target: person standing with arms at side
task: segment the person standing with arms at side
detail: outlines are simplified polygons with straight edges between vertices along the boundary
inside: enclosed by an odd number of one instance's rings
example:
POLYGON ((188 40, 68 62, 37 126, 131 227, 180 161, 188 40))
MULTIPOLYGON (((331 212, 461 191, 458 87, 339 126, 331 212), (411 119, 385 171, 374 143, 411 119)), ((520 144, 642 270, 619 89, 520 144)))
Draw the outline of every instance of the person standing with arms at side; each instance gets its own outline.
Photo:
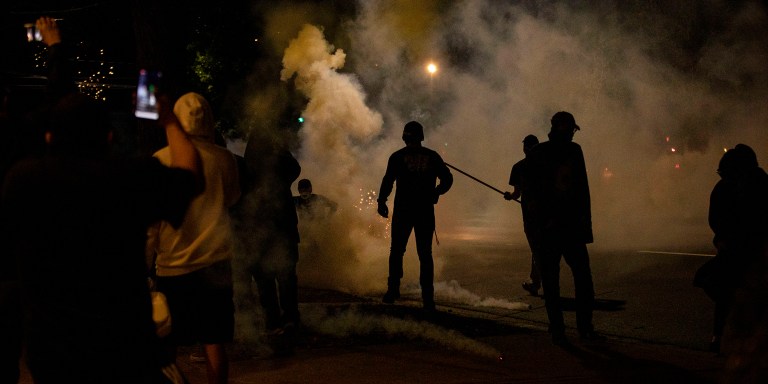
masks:
POLYGON ((729 315, 735 321, 738 317, 731 314, 737 298, 754 297, 762 296, 764 290, 757 288, 765 285, 764 275, 757 275, 757 279, 748 278, 764 271, 764 259, 768 237, 768 203, 765 198, 768 191, 768 176, 764 170, 759 167, 756 154, 752 148, 744 144, 738 144, 733 148, 726 151, 721 158, 717 171, 721 178, 714 187, 710 195, 708 222, 714 234, 713 243, 717 250, 717 255, 706 263, 705 270, 711 271, 705 281, 696 281, 701 277, 698 272, 694 284, 703 288, 709 297, 714 301, 713 336, 709 346, 711 352, 720 353, 722 339, 729 315))
POLYGON ((406 146, 392 154, 389 158, 386 171, 381 184, 378 200, 378 213, 387 219, 389 212, 386 202, 393 189, 393 184, 397 183, 391 230, 391 246, 389 260, 388 288, 382 302, 391 304, 400 297, 400 280, 403 276, 403 258, 411 231, 415 232, 417 253, 420 261, 420 281, 424 310, 435 311, 433 278, 434 280, 434 267, 432 255, 432 237, 435 227, 434 205, 438 202, 439 196, 446 193, 452 186, 453 176, 438 153, 421 145, 424 137, 422 124, 412 120, 404 126, 402 138, 406 146), (438 179, 440 183, 435 185, 438 179))
MULTIPOLYGON (((301 171, 301 166, 288 148, 285 139, 279 130, 253 130, 250 134, 244 155, 246 192, 237 210, 241 227, 241 238, 245 252, 244 263, 248 273, 256 284, 260 305, 263 310, 265 331, 276 356, 293 354, 293 338, 300 324, 300 314, 298 304, 298 286, 297 265, 299 258, 299 242, 298 219, 291 188, 301 171)), ((280 120, 280 126, 285 126, 285 120, 280 120)))
MULTIPOLYGON (((175 355, 175 347, 201 343, 206 357, 208 383, 225 384, 228 379, 228 362, 225 345, 234 339, 234 310, 231 260, 234 252, 234 236, 228 211, 240 198, 240 189, 237 165, 234 155, 227 149, 214 143, 216 134, 212 110, 206 99, 197 93, 187 93, 179 98, 174 107, 174 113, 200 154, 205 182, 205 190, 192 201, 180 227, 176 228, 167 222, 160 222, 150 228, 148 236, 150 255, 154 255, 157 290, 164 293, 168 301, 172 322, 171 333, 167 339, 175 355)), ((169 148, 165 147, 156 152, 154 156, 166 166, 171 161, 169 148)))
POLYGON ((528 234, 529 230, 529 214, 529 209, 524 191, 526 187, 522 176, 528 163, 527 157, 533 147, 539 143, 538 138, 534 135, 527 135, 523 141, 523 151, 526 157, 514 164, 510 173, 509 184, 513 189, 512 193, 505 192, 503 197, 507 200, 516 200, 520 201, 521 205, 524 229, 531 251, 531 269, 529 274, 530 280, 522 283, 522 288, 534 296, 538 295, 538 291, 541 286, 541 279, 536 260, 536 251, 528 234))
POLYGON ((567 344, 560 295, 560 260, 564 259, 570 268, 574 280, 575 292, 577 329, 582 340, 602 340, 603 336, 595 332, 592 321, 594 291, 588 251, 586 245, 593 242, 590 194, 584 158, 581 147, 572 141, 575 133, 579 128, 572 114, 560 111, 554 114, 551 120, 551 130, 548 135, 549 140, 534 147, 528 156, 529 166, 522 178, 528 183, 529 193, 526 198, 529 208, 530 230, 527 234, 536 252, 536 263, 539 267, 552 342, 557 345, 567 344))

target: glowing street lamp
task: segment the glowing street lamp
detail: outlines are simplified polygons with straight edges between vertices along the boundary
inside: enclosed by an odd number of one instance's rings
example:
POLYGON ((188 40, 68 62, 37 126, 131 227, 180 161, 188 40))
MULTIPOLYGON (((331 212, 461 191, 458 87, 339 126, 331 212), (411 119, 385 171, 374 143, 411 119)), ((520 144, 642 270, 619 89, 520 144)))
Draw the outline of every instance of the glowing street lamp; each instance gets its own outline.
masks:
POLYGON ((437 68, 436 64, 432 63, 429 63, 426 67, 427 72, 431 75, 429 76, 433 76, 436 71, 437 73, 437 68))
POLYGON ((429 86, 430 98, 431 99, 433 84, 432 86, 434 74, 437 72, 437 66, 435 63, 431 62, 427 64, 426 69, 430 76, 430 82, 429 86))

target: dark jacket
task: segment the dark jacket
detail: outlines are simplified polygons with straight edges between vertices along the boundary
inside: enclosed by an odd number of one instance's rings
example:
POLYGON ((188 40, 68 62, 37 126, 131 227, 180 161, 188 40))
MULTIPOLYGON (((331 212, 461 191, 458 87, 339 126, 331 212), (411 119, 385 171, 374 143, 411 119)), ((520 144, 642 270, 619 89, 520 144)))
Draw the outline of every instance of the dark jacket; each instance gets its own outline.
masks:
POLYGON ((438 153, 430 149, 419 146, 407 146, 391 154, 386 171, 381 184, 378 201, 385 202, 391 193, 395 182, 398 184, 394 204, 395 210, 406 209, 426 205, 432 205, 436 203, 440 195, 446 193, 452 185, 453 179, 452 174, 438 153), (441 182, 436 186, 437 179, 441 182))
POLYGON ((578 144, 566 140, 556 141, 549 140, 534 147, 528 156, 529 164, 524 177, 528 182, 528 190, 527 203, 530 208, 529 221, 532 232, 530 235, 534 241, 561 241, 587 243, 593 242, 590 194, 583 152, 578 144))
POLYGON ((287 236, 291 242, 299 243, 298 220, 291 189, 292 183, 299 177, 301 170, 299 163, 288 150, 277 147, 268 142, 256 143, 251 139, 244 155, 245 168, 244 187, 246 192, 241 200, 239 214, 246 228, 256 228, 261 233, 270 233, 275 236, 287 236))

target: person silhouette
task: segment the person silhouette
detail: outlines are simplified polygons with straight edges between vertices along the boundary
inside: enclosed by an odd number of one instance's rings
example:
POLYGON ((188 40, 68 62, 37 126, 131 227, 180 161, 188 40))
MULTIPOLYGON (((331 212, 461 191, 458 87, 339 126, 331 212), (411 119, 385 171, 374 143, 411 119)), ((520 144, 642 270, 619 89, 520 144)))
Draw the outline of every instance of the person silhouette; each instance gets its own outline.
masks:
POLYGON ((523 192, 526 188, 523 175, 528 164, 527 157, 533 147, 539 143, 538 138, 534 135, 527 135, 523 140, 523 151, 526 157, 514 164, 510 173, 509 185, 513 187, 513 191, 504 193, 505 200, 518 200, 521 204, 524 228, 531 252, 531 267, 529 275, 530 280, 522 283, 522 287, 532 295, 536 296, 541 285, 541 278, 539 270, 536 264, 535 249, 528 234, 529 230, 528 216, 530 208, 528 205, 527 200, 523 192))
POLYGON ((296 208, 300 219, 307 219, 311 220, 317 218, 324 218, 337 210, 338 204, 323 195, 313 193, 313 189, 311 181, 307 178, 299 180, 297 187, 299 195, 293 197, 296 208))
POLYGON ((386 218, 390 215, 386 202, 393 189, 393 184, 397 183, 391 230, 391 246, 389 258, 388 287, 382 301, 391 304, 400 297, 400 280, 403 275, 403 258, 411 231, 415 232, 417 253, 420 261, 420 282, 422 293, 423 308, 428 311, 435 311, 434 290, 434 267, 432 255, 432 236, 435 229, 434 207, 440 195, 444 194, 451 188, 453 176, 438 153, 421 145, 424 139, 423 126, 414 120, 404 125, 402 138, 406 146, 392 154, 389 158, 377 200, 378 204, 377 213, 386 218), (438 179, 440 184, 435 185, 438 179))
POLYGON ((549 330, 554 344, 561 345, 568 343, 565 333, 565 327, 560 301, 560 262, 563 258, 570 268, 574 280, 576 297, 576 318, 578 331, 581 338, 587 340, 602 340, 603 336, 595 332, 592 321, 594 291, 588 251, 586 245, 593 242, 590 195, 585 163, 581 147, 572 141, 575 133, 580 129, 571 113, 562 111, 552 115, 549 140, 534 146, 528 156, 529 166, 523 176, 528 186, 527 198, 530 209, 530 230, 528 234, 535 250, 536 262, 541 274, 545 305, 549 321, 549 330))
POLYGON ((768 192, 768 176, 758 165, 757 157, 752 148, 744 144, 739 144, 724 153, 719 163, 717 171, 721 179, 716 183, 711 193, 708 217, 709 224, 714 234, 713 243, 717 250, 717 255, 711 259, 698 271, 693 284, 701 287, 715 303, 713 321, 713 335, 709 345, 709 350, 716 353, 721 353, 721 341, 728 317, 732 313, 737 296, 748 297, 752 295, 750 287, 762 286, 759 276, 756 282, 749 279, 750 273, 754 274, 764 270, 764 266, 760 263, 765 252, 766 240, 768 236, 768 205, 765 201, 765 197, 768 192))

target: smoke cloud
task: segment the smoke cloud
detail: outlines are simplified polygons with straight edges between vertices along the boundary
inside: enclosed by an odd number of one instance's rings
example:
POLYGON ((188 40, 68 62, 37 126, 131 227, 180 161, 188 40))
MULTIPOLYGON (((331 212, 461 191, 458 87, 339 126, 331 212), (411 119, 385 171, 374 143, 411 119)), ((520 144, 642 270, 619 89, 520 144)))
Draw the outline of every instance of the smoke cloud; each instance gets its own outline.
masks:
POLYGON ((410 340, 422 340, 434 343, 456 351, 469 353, 488 358, 497 358, 501 355, 500 351, 489 345, 479 342, 456 331, 444 328, 428 322, 402 319, 390 316, 365 313, 354 307, 329 314, 325 308, 304 306, 302 310, 302 319, 309 327, 327 335, 346 338, 357 336, 365 336, 382 333, 389 337, 404 337, 410 340))
MULTIPOLYGON (((379 291, 385 287, 389 243, 387 221, 377 216, 374 203, 388 156, 403 145, 400 136, 405 122, 418 119, 425 127, 425 146, 437 150, 447 162, 505 191, 511 166, 523 157, 521 139, 531 133, 546 141, 551 114, 563 110, 573 113, 581 129, 574 138, 584 149, 592 194, 595 242, 590 249, 708 249, 711 235, 706 221, 709 193, 717 180, 715 170, 723 150, 741 142, 753 146, 763 164, 768 157, 768 109, 764 108, 768 89, 768 33, 765 5, 755 1, 723 2, 689 1, 649 5, 644 2, 590 2, 575 6, 565 2, 471 1, 441 2, 371 1, 360 2, 349 19, 324 25, 328 17, 281 9, 279 20, 290 20, 274 46, 283 45, 281 79, 293 85, 307 100, 295 153, 302 166, 302 178, 311 178, 315 191, 336 201, 340 208, 333 216, 317 223, 302 223, 301 280, 358 294, 379 291), (439 67, 432 75, 424 68, 431 61, 439 67), (332 28, 334 45, 324 32, 332 28)), ((442 255, 461 244, 474 241, 525 244, 519 205, 504 200, 499 194, 455 172, 454 186, 436 205, 437 228, 441 244, 435 247, 437 282, 441 280, 442 255)), ((418 264, 412 242, 406 255, 406 281, 417 281, 418 264)), ((267 105, 273 100, 268 89, 260 88, 254 96, 254 106, 267 105)))

